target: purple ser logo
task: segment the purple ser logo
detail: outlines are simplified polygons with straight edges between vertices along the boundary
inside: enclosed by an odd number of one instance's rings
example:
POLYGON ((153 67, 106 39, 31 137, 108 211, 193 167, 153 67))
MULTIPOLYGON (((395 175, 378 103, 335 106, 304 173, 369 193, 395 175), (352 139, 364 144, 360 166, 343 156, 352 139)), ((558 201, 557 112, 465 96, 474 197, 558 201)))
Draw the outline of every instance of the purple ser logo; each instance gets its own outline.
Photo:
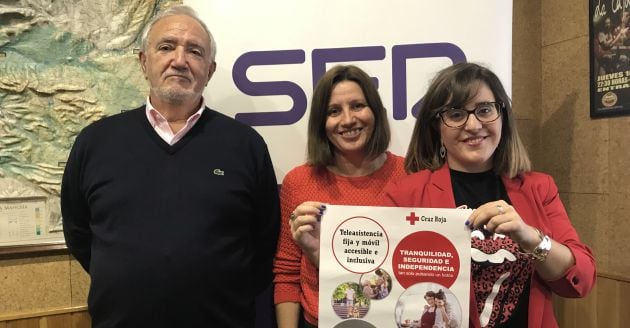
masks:
MULTIPOLYGON (((251 126, 289 125, 296 123, 303 117, 307 108, 307 97, 303 89, 296 83, 289 81, 271 81, 255 82, 248 79, 246 73, 251 66, 270 65, 300 64, 305 62, 305 51, 300 49, 290 50, 255 51, 244 53, 235 61, 232 71, 233 80, 238 89, 247 95, 254 96, 287 95, 293 100, 293 106, 285 111, 242 113, 236 113, 236 119, 251 126)), ((393 119, 398 120, 404 120, 407 116, 407 75, 406 64, 408 59, 444 57, 449 58, 453 63, 466 62, 466 56, 458 46, 450 43, 428 43, 420 44, 395 45, 392 49, 392 57, 393 119)), ((325 72, 327 63, 358 61, 384 60, 386 54, 383 46, 368 46, 364 47, 314 49, 311 54, 312 58, 312 81, 314 86, 325 72)), ((416 117, 422 98, 411 107, 412 115, 416 117)), ((378 79, 373 77, 374 84, 378 87, 378 79)))

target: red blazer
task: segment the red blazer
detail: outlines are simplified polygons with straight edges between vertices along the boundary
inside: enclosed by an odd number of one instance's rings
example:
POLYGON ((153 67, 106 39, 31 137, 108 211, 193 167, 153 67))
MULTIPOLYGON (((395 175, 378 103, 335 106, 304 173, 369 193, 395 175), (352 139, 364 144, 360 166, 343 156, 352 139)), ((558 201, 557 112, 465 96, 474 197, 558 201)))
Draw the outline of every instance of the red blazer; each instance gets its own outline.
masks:
MULTIPOLYGON (((589 293, 593 287, 596 279, 595 263, 591 250, 581 242, 569 219, 565 209, 560 199, 557 187, 551 176, 536 172, 529 172, 520 177, 511 179, 503 177, 502 180, 512 204, 523 220, 528 224, 539 229, 555 241, 569 247, 575 258, 575 264, 559 279, 552 281, 545 281, 535 273, 532 275, 528 313, 528 327, 558 327, 552 307, 552 292, 564 297, 575 298, 583 297, 589 293)), ((390 184, 386 190, 384 203, 389 206, 408 207, 455 208, 455 203, 448 165, 444 165, 436 171, 424 170, 405 177, 395 183, 390 184)), ((471 289, 470 327, 480 327, 478 316, 471 289)))

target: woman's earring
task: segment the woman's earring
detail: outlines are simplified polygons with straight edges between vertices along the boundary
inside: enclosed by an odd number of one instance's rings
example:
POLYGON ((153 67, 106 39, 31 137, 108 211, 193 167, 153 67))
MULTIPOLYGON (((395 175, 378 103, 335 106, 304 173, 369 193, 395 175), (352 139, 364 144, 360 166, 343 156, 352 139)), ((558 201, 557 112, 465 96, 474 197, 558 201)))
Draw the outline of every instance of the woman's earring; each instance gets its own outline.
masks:
POLYGON ((439 154, 440 158, 445 158, 446 152, 446 150, 443 144, 442 143, 439 150, 439 154))

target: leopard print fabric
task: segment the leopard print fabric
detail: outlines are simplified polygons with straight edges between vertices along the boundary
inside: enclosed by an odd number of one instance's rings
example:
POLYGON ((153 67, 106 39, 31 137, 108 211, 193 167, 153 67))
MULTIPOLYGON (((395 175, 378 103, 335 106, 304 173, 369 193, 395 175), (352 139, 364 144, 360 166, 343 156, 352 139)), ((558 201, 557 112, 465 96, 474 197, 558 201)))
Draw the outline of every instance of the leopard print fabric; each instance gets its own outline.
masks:
POLYGON ((497 327, 506 322, 515 311, 516 307, 520 306, 519 301, 520 296, 532 275, 534 268, 532 257, 519 251, 519 246, 508 237, 500 234, 492 234, 486 231, 474 230, 471 237, 472 249, 472 259, 471 263, 472 285, 474 292, 481 325, 483 327, 497 327))

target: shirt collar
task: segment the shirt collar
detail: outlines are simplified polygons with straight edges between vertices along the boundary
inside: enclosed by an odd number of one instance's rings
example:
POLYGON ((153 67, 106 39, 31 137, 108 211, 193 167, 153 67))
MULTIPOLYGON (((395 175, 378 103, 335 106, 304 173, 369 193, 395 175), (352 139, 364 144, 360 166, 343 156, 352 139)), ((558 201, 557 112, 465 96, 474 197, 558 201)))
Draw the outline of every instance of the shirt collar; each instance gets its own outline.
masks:
MULTIPOLYGON (((162 114, 152 105, 150 101, 150 97, 147 96, 146 101, 146 107, 145 111, 147 118, 152 126, 155 127, 160 121, 165 122, 166 120, 162 114)), ((201 104, 198 110, 190 116, 187 120, 187 124, 193 120, 198 119, 202 114, 205 109, 205 100, 202 95, 201 104)))

